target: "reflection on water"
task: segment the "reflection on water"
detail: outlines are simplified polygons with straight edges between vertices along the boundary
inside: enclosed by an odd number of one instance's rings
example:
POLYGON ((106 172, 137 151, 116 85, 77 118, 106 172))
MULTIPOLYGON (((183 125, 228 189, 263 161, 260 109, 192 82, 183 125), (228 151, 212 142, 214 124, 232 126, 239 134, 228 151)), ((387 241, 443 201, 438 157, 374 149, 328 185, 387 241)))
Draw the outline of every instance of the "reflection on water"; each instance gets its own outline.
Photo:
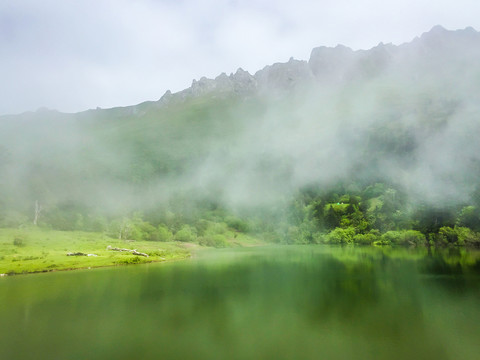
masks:
POLYGON ((175 263, 3 278, 0 284, 0 359, 126 359, 147 358, 192 359, 477 359, 480 349, 477 339, 480 321, 480 253, 461 249, 443 250, 307 246, 289 246, 207 251, 190 261, 175 263))

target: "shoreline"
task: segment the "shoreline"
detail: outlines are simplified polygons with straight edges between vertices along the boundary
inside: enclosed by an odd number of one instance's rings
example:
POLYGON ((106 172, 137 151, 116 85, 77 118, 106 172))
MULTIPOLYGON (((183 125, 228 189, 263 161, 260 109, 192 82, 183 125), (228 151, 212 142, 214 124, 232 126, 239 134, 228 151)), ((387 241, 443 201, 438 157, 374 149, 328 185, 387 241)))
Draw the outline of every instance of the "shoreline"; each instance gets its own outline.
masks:
POLYGON ((105 268, 122 267, 128 266, 143 265, 157 263, 169 263, 178 261, 182 261, 194 258, 194 253, 189 253, 189 255, 183 258, 171 259, 158 260, 154 260, 146 262, 136 263, 131 263, 104 265, 84 267, 78 267, 55 269, 46 269, 37 271, 16 273, 1 273, 0 277, 12 277, 26 275, 42 274, 46 273, 61 272, 66 272, 80 270, 85 270, 105 268))

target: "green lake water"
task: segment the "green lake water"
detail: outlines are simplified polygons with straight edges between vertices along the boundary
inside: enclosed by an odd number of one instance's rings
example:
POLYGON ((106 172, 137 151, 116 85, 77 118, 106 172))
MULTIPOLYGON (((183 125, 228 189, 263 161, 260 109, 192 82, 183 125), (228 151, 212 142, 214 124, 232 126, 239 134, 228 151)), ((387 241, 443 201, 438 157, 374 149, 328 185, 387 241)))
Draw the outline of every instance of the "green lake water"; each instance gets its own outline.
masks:
POLYGON ((426 249, 310 246, 284 246, 201 251, 194 259, 170 264, 154 264, 0 278, 0 359, 327 359, 480 359, 480 253, 463 249, 448 249, 430 252, 426 249))

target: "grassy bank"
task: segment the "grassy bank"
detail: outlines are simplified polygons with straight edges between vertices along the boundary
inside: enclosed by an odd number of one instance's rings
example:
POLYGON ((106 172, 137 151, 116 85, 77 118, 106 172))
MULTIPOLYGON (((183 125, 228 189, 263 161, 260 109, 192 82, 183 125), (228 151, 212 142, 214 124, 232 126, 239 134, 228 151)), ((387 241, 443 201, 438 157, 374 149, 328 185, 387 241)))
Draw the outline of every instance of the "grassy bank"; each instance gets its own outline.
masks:
POLYGON ((141 263, 167 261, 184 259, 191 256, 191 248, 186 244, 175 242, 127 241, 113 239, 102 233, 71 231, 60 231, 41 229, 0 229, 0 274, 9 274, 7 275, 96 267, 141 263), (119 248, 135 249, 141 253, 146 253, 148 257, 135 255, 129 252, 124 252, 108 250, 107 246, 119 248), (76 253, 93 254, 97 256, 67 256, 68 253, 76 253))

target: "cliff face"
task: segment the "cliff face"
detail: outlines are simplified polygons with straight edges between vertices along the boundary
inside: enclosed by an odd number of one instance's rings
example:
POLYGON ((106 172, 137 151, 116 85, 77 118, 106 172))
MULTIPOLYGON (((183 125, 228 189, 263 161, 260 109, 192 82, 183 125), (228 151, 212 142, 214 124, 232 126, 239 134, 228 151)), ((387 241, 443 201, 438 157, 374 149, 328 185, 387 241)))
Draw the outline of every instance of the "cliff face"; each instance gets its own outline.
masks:
POLYGON ((380 44, 372 49, 355 51, 343 45, 339 45, 333 48, 321 46, 313 49, 308 61, 291 59, 285 63, 277 63, 266 66, 252 75, 240 68, 236 72, 229 75, 222 73, 213 80, 203 77, 199 80, 193 80, 191 87, 174 94, 168 92, 158 101, 161 104, 204 95, 224 96, 233 94, 247 96, 258 94, 269 94, 317 85, 324 86, 341 86, 353 81, 369 80, 380 76, 405 75, 414 79, 420 76, 426 77, 432 74, 443 76, 456 71, 463 66, 477 66, 480 62, 480 33, 470 27, 463 30, 449 31, 439 25, 411 41, 402 45, 380 44))

